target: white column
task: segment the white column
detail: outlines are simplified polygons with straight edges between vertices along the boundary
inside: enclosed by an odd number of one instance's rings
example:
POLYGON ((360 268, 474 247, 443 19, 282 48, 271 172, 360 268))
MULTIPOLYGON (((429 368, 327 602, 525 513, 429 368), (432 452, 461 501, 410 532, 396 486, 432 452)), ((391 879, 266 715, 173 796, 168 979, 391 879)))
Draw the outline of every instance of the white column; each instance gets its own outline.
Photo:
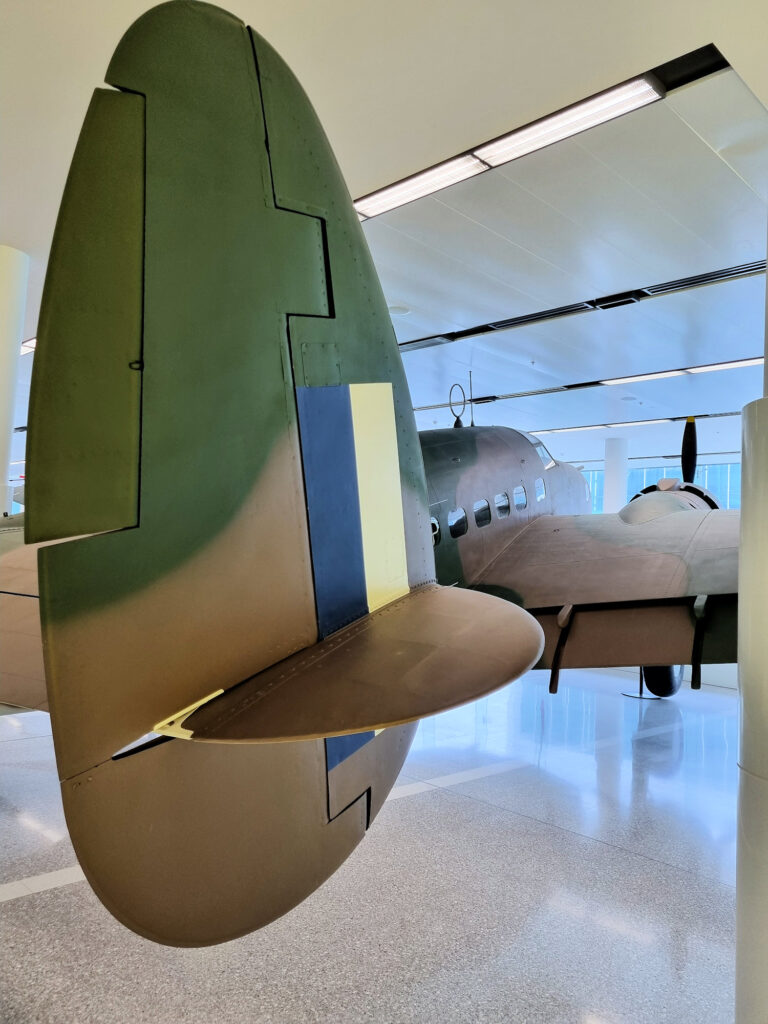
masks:
POLYGON ((26 254, 8 246, 0 245, 0 514, 11 511, 12 491, 9 485, 9 467, 20 348, 23 337, 29 259, 26 254))
POLYGON ((605 441, 604 503, 603 512, 616 512, 627 503, 628 459, 626 439, 617 437, 608 437, 605 441))
POLYGON ((743 412, 742 497, 739 582, 739 685, 741 700, 740 774, 738 816, 736 966, 736 1024, 764 1024, 768 1019, 768 972, 766 968, 768 953, 768 637, 766 607, 768 596, 768 530, 765 515, 768 499, 768 397, 747 405, 743 412))

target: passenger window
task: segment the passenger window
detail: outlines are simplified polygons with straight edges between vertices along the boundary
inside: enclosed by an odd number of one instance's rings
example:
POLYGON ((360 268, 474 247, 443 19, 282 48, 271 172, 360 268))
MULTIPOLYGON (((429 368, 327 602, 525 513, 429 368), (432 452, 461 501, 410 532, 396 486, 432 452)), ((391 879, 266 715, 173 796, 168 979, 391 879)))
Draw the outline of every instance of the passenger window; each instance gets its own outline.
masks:
POLYGON ((439 545, 441 538, 441 529, 439 521, 437 517, 433 516, 430 518, 433 547, 439 545))
POLYGON ((461 506, 448 513, 448 524, 450 533, 453 538, 457 538, 467 533, 468 526, 467 517, 465 511, 461 506))
POLYGON ((509 516, 510 512, 510 502, 509 495, 505 492, 496 495, 495 498, 496 513, 498 518, 503 518, 509 516))
POLYGON ((489 525, 492 517, 489 503, 486 499, 482 499, 475 502, 473 508, 476 525, 482 527, 489 525))
POLYGON ((546 495, 546 491, 545 484, 543 478, 536 478, 535 483, 535 488, 536 498, 537 502, 545 499, 546 495))
POLYGON ((523 511, 527 506, 527 495, 524 486, 521 485, 514 488, 513 497, 514 506, 517 511, 523 511))

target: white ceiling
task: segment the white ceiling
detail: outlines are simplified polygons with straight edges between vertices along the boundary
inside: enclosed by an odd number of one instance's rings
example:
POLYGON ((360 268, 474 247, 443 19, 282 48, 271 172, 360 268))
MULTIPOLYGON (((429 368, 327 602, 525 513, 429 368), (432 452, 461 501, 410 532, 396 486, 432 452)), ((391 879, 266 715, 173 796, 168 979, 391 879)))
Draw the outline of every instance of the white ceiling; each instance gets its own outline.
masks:
MULTIPOLYGON (((385 5, 344 0, 221 0, 267 38, 299 76, 325 126, 353 196, 359 196, 704 45, 714 42, 763 103, 768 104, 768 64, 765 59, 765 0, 646 0, 642 10, 610 0, 551 0, 547 3, 511 3, 507 0, 442 0, 439 4, 392 0, 385 5)), ((154 0, 0 0, 0 241, 29 253, 32 259, 26 337, 35 334, 41 286, 58 204, 77 136, 92 90, 101 83, 111 53, 123 32, 154 0)), ((718 139, 738 150, 739 139, 718 139)))
MULTIPOLYGON (((364 227, 389 305, 411 310, 392 319, 401 342, 763 259, 766 255, 768 184, 768 113, 730 69, 671 93, 668 99, 364 223, 364 227)), ((765 277, 758 276, 414 351, 403 352, 415 407, 444 402, 455 380, 466 385, 472 369, 474 395, 503 394, 762 355, 764 343, 765 277)), ((530 430, 738 410, 763 393, 761 367, 505 401, 479 407, 475 421, 504 423, 530 430)), ((577 460, 600 457, 606 431, 550 435, 547 440, 556 457, 577 460)), ((635 427, 609 434, 629 437, 631 456, 679 447, 680 425, 667 428, 635 427)), ((738 417, 700 425, 700 449, 735 450, 740 447, 738 417)), ((417 413, 418 426, 448 425, 453 419, 447 410, 417 413)))
MULTIPOLYGON (((468 182, 480 191, 457 187, 430 201, 464 229, 459 253, 434 243, 442 220, 427 213, 406 232, 380 217, 366 228, 381 237, 379 258, 390 303, 414 309, 397 327, 406 338, 435 332, 587 298, 765 256, 766 112, 733 73, 722 77, 703 103, 696 95, 708 82, 677 92, 664 103, 632 116, 659 120, 658 133, 643 150, 650 177, 640 181, 631 143, 637 134, 629 117, 570 141, 567 160, 560 145, 468 182), (409 303, 404 297, 413 277, 396 255, 392 236, 413 258, 432 247, 444 264, 409 303), (461 268, 476 285, 460 296, 444 287, 443 276, 462 278, 461 268), (688 126, 684 143, 676 134, 676 125, 688 126), (590 185, 578 200, 578 180, 590 185)), ((332 0, 321 8, 301 0, 272 5, 256 0, 231 0, 227 5, 265 34, 294 67, 318 108, 355 196, 713 40, 765 100, 768 84, 761 31, 765 8, 756 0, 721 0, 703 8, 693 0, 649 0, 648 16, 638 20, 607 0, 591 0, 585 5, 509 5, 507 0, 478 0, 469 15, 462 0, 447 0, 439 12, 395 0, 384 21, 379 7, 332 0)), ((0 240, 31 252, 32 266, 27 335, 33 334, 55 212, 84 109, 121 32, 152 0, 76 0, 64 5, 55 0, 0 0, 4 28, 0 51, 0 119, 5 127, 0 157, 0 240)), ((548 380, 572 367, 575 380, 607 374, 585 370, 613 359, 618 374, 657 368, 659 326, 645 330, 636 314, 662 321, 681 351, 716 351, 715 360, 762 352, 762 321, 754 294, 748 310, 736 299, 716 314, 723 329, 706 340, 699 325, 715 323, 703 305, 709 292, 759 286, 759 282, 737 282, 693 293, 699 314, 686 335, 679 309, 661 317, 681 297, 648 300, 637 307, 575 318, 482 340, 507 349, 490 367, 488 391, 522 390, 522 385, 500 387, 504 375, 519 382, 528 371, 548 380), (623 348, 611 330, 590 326, 590 341, 584 341, 587 322, 622 315, 633 342, 623 348), (558 328, 569 322, 569 344, 558 328), (726 336, 735 348, 723 355, 726 336)), ((443 384, 496 357, 475 343, 467 350, 445 345, 441 367, 410 372, 416 393, 445 395, 443 384)), ((751 382, 716 389, 722 407, 760 394, 759 371, 744 371, 751 382)), ((477 411, 489 422, 517 421, 526 412, 516 403, 495 403, 477 411)), ((625 405, 643 419, 659 392, 646 386, 625 405)), ((530 427, 543 427, 555 412, 542 405, 529 415, 530 427)), ((580 422, 599 420, 592 390, 580 422)), ((561 448, 558 457, 586 458, 581 439, 571 457, 561 448)), ((690 412, 686 395, 677 390, 678 407, 690 412)), ((668 366, 709 360, 675 359, 670 352, 668 366)), ((738 447, 738 423, 726 443, 738 447)), ((407 354, 408 365, 429 352, 407 354)))

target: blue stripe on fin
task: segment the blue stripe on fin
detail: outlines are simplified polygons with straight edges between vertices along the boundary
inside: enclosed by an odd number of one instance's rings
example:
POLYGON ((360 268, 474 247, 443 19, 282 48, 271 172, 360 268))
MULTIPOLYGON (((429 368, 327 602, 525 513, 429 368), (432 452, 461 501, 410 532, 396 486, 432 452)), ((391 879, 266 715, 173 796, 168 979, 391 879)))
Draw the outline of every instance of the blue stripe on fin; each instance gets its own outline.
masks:
POLYGON ((322 638, 368 613, 353 426, 348 386, 325 387, 300 387, 296 388, 319 634, 322 638))
POLYGON ((325 739, 327 771, 331 770, 349 757, 375 737, 376 733, 372 730, 364 733, 337 736, 325 739))

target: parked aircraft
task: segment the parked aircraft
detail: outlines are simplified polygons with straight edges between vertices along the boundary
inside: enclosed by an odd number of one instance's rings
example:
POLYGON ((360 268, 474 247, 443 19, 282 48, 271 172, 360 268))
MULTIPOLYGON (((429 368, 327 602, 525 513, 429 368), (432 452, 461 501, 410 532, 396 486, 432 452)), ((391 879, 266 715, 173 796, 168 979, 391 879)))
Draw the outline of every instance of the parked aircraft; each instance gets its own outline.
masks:
POLYGON ((334 872, 363 836, 397 776, 415 731, 417 718, 486 693, 528 669, 541 655, 542 629, 523 610, 489 596, 435 585, 423 468, 408 390, 385 302, 354 210, 317 117, 291 72, 264 40, 235 17, 205 3, 171 0, 140 17, 123 38, 89 107, 63 196, 48 268, 32 381, 27 452, 25 538, 41 550, 24 549, 15 521, 2 530, 0 699, 42 708, 38 587, 47 694, 67 827, 84 874, 108 910, 135 932, 165 944, 199 946, 235 938, 289 911, 334 872))
MULTIPOLYGON (((530 611, 544 627, 546 645, 538 667, 551 668, 550 690, 556 692, 560 668, 641 665, 650 692, 668 697, 678 689, 681 677, 670 666, 693 664, 692 686, 699 687, 701 663, 735 663, 739 512, 719 509, 713 495, 689 482, 667 479, 645 489, 616 514, 589 514, 589 490, 583 475, 571 466, 555 461, 539 438, 505 427, 460 427, 421 432, 438 581, 500 595, 530 611)), ((688 422, 683 442, 684 475, 692 480, 695 470, 695 425, 688 422)))

